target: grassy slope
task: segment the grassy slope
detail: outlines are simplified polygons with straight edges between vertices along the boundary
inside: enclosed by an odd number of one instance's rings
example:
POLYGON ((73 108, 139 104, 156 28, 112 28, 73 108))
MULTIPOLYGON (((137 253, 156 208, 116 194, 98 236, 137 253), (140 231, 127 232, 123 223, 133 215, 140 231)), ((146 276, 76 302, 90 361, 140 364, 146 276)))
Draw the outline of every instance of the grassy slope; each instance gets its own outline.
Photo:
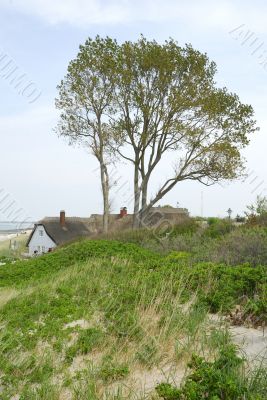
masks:
MULTIPOLYGON (((145 394, 144 385, 152 388, 163 380, 178 384, 192 353, 196 352, 212 360, 220 349, 229 344, 229 336, 226 329, 213 324, 207 317, 207 311, 227 311, 246 297, 246 305, 259 307, 259 319, 263 318, 259 304, 264 303, 264 286, 267 282, 264 268, 237 267, 233 268, 208 264, 191 265, 190 259, 174 253, 166 258, 132 244, 120 243, 116 241, 82 241, 40 258, 3 266, 0 270, 0 305, 1 309, 0 332, 0 381, 1 399, 10 399, 12 395, 19 394, 21 399, 126 399, 160 398, 155 394, 145 394), (257 303, 252 299, 257 293, 257 303)), ((260 393, 258 399, 265 399, 260 393)), ((262 390, 258 384, 258 392, 262 390)))

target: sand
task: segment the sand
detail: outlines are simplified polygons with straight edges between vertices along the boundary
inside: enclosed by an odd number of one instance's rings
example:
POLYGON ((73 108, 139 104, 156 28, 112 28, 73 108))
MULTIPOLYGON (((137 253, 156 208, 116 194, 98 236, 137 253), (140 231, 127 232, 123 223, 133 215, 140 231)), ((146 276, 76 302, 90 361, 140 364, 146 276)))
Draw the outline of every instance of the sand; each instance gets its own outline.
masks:
POLYGON ((12 239, 17 237, 17 234, 0 234, 0 242, 12 239))
POLYGON ((243 326, 231 326, 230 330, 232 334, 233 342, 239 346, 241 353, 243 352, 246 357, 250 362, 254 362, 267 364, 267 334, 261 329, 248 328, 243 326))
POLYGON ((28 230, 22 230, 21 232, 15 233, 4 233, 0 231, 0 242, 1 242, 17 238, 21 238, 29 236, 32 230, 30 229, 28 230))

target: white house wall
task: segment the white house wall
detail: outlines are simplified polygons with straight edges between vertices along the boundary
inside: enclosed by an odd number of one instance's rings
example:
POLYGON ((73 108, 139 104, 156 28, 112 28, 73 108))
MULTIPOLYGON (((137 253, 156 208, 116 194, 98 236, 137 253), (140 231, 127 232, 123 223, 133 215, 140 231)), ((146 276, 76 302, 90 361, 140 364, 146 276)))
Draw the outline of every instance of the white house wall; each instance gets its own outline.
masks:
POLYGON ((30 256, 34 255, 35 250, 39 254, 40 254, 48 252, 50 248, 55 248, 56 246, 55 242, 48 236, 45 230, 43 225, 38 225, 35 230, 33 234, 28 247, 29 249, 29 254, 30 256))

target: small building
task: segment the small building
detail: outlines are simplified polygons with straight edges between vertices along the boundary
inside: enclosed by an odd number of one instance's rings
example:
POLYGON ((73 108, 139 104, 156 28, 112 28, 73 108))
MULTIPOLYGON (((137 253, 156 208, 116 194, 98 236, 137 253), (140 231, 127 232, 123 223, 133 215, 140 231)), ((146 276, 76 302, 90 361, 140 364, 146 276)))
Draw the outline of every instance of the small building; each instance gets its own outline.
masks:
POLYGON ((169 206, 159 206, 157 207, 152 207, 148 214, 145 218, 144 223, 144 225, 149 226, 154 226, 165 225, 163 224, 170 226, 182 223, 190 218, 189 213, 187 209, 185 208, 180 208, 169 206))
MULTIPOLYGON (((99 214, 93 214, 88 218, 66 217, 65 211, 61 211, 59 217, 47 217, 35 224, 27 242, 28 252, 28 256, 40 255, 51 251, 57 246, 82 238, 91 236, 102 232, 103 222, 103 215, 99 214)), ((155 227, 162 223, 177 224, 181 223, 189 218, 189 213, 187 209, 183 208, 176 208, 169 206, 153 207, 148 214, 142 226, 149 227, 155 227)), ((114 232, 131 229, 133 220, 133 214, 128 214, 127 207, 121 207, 119 214, 109 214, 109 229, 114 232)))
POLYGON ((65 215, 65 211, 61 211, 59 217, 47 217, 35 224, 27 242, 27 248, 28 246, 30 256, 43 254, 51 251, 59 245, 70 242, 74 240, 92 235, 93 229, 90 218, 66 217, 65 215))

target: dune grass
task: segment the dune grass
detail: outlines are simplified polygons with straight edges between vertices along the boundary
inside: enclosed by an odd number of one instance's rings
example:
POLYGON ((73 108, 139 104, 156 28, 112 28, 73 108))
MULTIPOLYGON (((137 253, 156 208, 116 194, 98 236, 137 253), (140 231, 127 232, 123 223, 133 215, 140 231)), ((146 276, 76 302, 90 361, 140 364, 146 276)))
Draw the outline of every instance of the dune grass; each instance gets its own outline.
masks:
MULTIPOLYGON (((188 366, 195 354, 209 362, 208 367, 214 370, 213 364, 223 351, 231 346, 231 337, 225 322, 212 321, 209 316, 210 311, 226 313, 245 296, 251 301, 255 293, 262 299, 261 285, 267 281, 263 268, 235 268, 204 264, 193 265, 187 257, 164 257, 132 244, 104 241, 81 241, 39 258, 5 265, 0 271, 1 292, 7 296, 0 309, 0 387, 1 399, 6 400, 16 396, 22 400, 43 399, 97 399, 191 399, 191 397, 171 397, 158 389, 158 385, 166 383, 176 396, 179 385, 186 385, 186 380, 192 371, 188 366)), ((251 382, 246 388, 248 394, 262 400, 264 391, 262 372, 258 372, 257 384, 251 382)), ((239 363, 245 367, 235 369, 236 376, 242 381, 246 377, 245 362, 239 363)))

